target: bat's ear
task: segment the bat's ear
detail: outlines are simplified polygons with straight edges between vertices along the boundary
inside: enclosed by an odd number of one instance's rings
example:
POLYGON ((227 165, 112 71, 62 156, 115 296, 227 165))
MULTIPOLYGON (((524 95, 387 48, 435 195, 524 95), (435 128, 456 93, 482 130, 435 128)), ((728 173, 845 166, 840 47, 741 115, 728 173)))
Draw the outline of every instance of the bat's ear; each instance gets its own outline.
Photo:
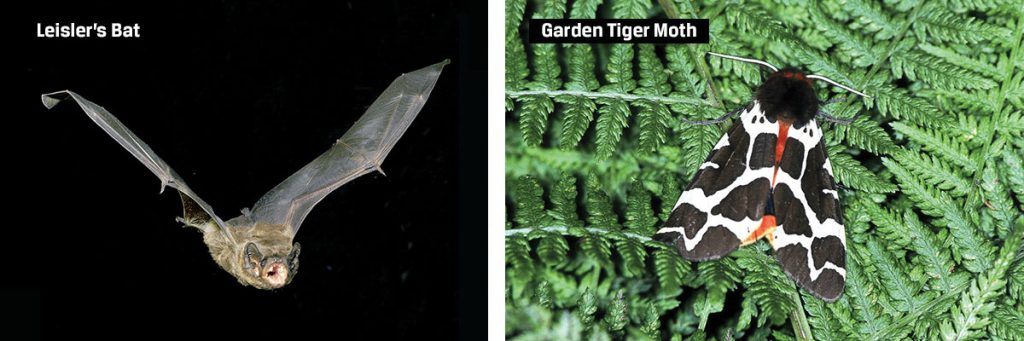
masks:
POLYGON ((298 256, 299 256, 301 250, 299 242, 295 242, 291 251, 288 256, 287 260, 289 267, 289 271, 293 276, 297 271, 299 264, 298 256))
POLYGON ((263 256, 258 247, 254 243, 250 242, 245 246, 245 259, 243 267, 245 269, 251 269, 259 265, 263 257, 263 256))

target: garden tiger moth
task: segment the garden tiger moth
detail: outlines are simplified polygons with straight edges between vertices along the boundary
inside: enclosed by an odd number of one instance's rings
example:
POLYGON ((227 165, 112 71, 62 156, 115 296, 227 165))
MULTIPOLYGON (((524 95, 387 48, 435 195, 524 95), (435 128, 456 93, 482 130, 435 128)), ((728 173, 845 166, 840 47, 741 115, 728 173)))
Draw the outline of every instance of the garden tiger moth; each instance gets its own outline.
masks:
POLYGON ((810 81, 817 79, 831 83, 862 96, 867 96, 822 76, 808 75, 794 68, 779 69, 766 62, 711 53, 716 56, 765 65, 774 71, 756 92, 754 102, 709 123, 717 123, 737 113, 741 115, 715 146, 675 205, 667 221, 654 238, 671 243, 685 259, 696 261, 718 259, 736 249, 765 237, 774 248, 777 259, 788 276, 814 295, 830 302, 840 298, 844 288, 846 272, 845 232, 841 207, 821 129, 815 118, 819 116, 834 122, 838 121, 819 110, 819 100, 810 81))

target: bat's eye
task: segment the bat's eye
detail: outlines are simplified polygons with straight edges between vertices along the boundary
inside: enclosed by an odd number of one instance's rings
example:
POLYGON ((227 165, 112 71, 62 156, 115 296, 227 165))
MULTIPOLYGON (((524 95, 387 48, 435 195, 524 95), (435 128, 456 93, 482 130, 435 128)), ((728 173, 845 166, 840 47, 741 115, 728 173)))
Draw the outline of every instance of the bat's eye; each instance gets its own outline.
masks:
POLYGON ((254 269, 264 258, 258 248, 254 243, 250 242, 245 246, 245 257, 243 261, 243 269, 254 269))
POLYGON ((290 272, 294 274, 297 270, 299 263, 298 257, 300 253, 300 244, 295 242, 292 249, 288 256, 287 260, 289 267, 290 272))

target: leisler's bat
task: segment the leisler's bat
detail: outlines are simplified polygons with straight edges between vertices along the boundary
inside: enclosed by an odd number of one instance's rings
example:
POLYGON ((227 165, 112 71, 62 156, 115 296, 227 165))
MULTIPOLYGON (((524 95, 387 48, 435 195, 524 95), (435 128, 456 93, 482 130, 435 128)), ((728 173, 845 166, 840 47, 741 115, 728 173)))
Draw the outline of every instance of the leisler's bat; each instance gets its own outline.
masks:
POLYGON ((185 225, 199 229, 214 261, 222 268, 237 278, 240 283, 262 289, 277 289, 291 282, 298 270, 300 245, 293 240, 303 220, 316 204, 335 189, 360 176, 375 171, 381 172, 382 162, 425 104, 443 68, 449 61, 445 61, 399 76, 373 103, 357 122, 324 153, 277 185, 257 201, 251 209, 243 209, 240 216, 224 221, 215 214, 211 206, 204 201, 147 145, 104 108, 71 91, 60 91, 42 95, 43 104, 50 109, 63 99, 73 99, 92 120, 154 173, 162 183, 160 193, 168 186, 178 190, 185 214, 177 220, 185 225))

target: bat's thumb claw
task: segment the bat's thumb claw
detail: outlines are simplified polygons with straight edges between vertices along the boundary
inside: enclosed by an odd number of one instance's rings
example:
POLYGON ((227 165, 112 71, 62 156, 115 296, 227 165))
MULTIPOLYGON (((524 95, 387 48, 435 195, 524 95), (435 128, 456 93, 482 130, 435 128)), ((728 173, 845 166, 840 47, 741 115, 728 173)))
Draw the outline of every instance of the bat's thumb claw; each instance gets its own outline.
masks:
POLYGON ((161 182, 159 194, 162 194, 169 183, 168 179, 161 179, 161 182))
POLYGON ((377 166, 376 167, 376 171, 385 176, 387 176, 386 174, 379 165, 377 166))

